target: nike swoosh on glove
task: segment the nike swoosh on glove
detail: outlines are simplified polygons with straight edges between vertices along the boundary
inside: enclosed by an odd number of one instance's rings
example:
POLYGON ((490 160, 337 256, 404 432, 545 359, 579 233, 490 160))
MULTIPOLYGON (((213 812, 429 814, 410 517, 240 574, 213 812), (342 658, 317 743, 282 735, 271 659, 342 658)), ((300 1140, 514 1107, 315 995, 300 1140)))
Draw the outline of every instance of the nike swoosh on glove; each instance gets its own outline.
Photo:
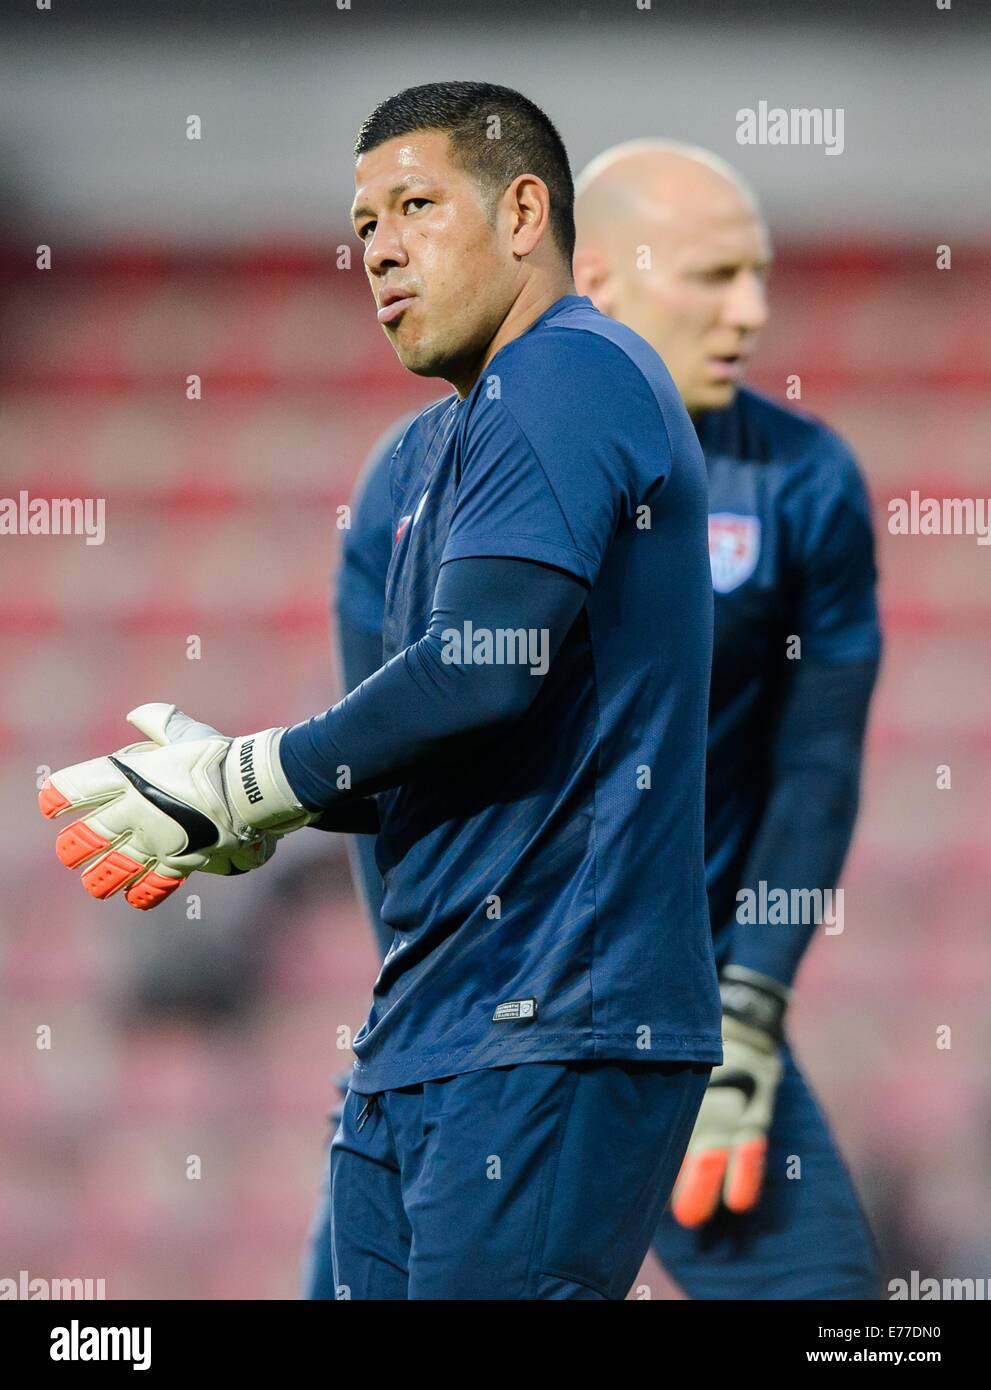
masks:
POLYGON ((763 1183, 770 1125, 782 1069, 780 1050, 784 1012, 791 995, 789 987, 744 967, 727 966, 720 979, 724 1063, 713 1070, 672 1196, 672 1213, 681 1226, 692 1228, 709 1221, 721 1203, 733 1213, 743 1213, 757 1205, 763 1183))
POLYGON ((304 809, 292 793, 277 754, 284 728, 233 739, 188 717, 171 704, 149 703, 132 710, 126 717, 148 740, 120 748, 116 753, 61 769, 45 781, 39 793, 39 808, 49 819, 83 809, 87 814, 61 830, 55 841, 56 855, 69 868, 85 867, 81 877, 87 891, 101 900, 123 889, 126 902, 138 909, 156 908, 196 870, 222 874, 243 873, 268 861, 281 835, 314 821, 320 814, 304 809))

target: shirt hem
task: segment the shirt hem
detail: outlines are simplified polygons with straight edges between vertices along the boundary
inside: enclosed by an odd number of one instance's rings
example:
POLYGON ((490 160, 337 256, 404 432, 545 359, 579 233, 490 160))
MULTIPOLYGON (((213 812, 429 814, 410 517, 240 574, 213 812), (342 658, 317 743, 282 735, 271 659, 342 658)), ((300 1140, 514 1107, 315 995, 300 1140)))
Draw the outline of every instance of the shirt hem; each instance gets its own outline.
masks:
POLYGON ((717 1066, 723 1062, 721 1035, 676 1035, 657 1038, 649 1050, 624 1037, 600 1036, 594 1039, 578 1039, 565 1034, 545 1038, 537 1045, 520 1038, 495 1046, 454 1049, 431 1055, 406 1054, 401 1061, 382 1060, 365 1063, 356 1058, 350 1084, 350 1090, 365 1095, 490 1068, 540 1062, 575 1061, 683 1062, 717 1066))

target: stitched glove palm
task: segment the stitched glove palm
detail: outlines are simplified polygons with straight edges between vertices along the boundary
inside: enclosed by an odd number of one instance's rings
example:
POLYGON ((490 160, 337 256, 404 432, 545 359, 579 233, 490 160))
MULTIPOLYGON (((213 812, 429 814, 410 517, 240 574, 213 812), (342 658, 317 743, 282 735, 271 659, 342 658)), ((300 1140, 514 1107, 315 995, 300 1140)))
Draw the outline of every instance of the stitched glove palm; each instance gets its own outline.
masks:
POLYGON ((195 870, 224 874, 243 873, 266 862, 274 852, 279 836, 318 818, 300 805, 286 779, 277 755, 283 728, 232 739, 178 711, 174 705, 153 702, 132 710, 126 718, 149 740, 128 745, 113 754, 64 768, 47 779, 39 794, 39 808, 48 818, 83 809, 87 815, 65 827, 56 838, 56 854, 68 868, 85 866, 81 882, 93 896, 103 899, 123 889, 126 902, 139 909, 156 907, 195 870))
POLYGON ((728 966, 721 977, 722 1023, 724 1063, 712 1071, 672 1199, 673 1216, 682 1226, 697 1227, 712 1218, 721 1201, 731 1212, 742 1213, 756 1205, 762 1188, 770 1126, 777 1088, 782 1074, 780 1054, 781 1025, 790 990, 778 982, 742 967, 728 966))

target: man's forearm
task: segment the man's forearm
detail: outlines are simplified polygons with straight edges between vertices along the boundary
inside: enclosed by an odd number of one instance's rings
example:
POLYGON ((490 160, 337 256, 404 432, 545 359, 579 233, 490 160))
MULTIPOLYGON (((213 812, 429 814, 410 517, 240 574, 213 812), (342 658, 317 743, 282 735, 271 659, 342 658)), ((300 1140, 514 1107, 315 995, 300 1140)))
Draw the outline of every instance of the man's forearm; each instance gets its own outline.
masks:
POLYGON ((773 788, 740 888, 754 895, 751 901, 761 901, 761 884, 766 885, 766 892, 787 893, 787 923, 736 921, 731 961, 787 985, 791 984, 807 946, 821 924, 814 920, 804 922, 791 906, 796 900, 795 890, 834 890, 848 849, 856 817, 858 800, 856 779, 832 769, 797 770, 782 777, 773 788))
POLYGON ((797 675, 782 711, 772 764, 773 781, 765 812, 744 871, 740 888, 760 902, 762 882, 768 895, 782 889, 788 902, 787 923, 736 920, 730 961, 787 985, 791 983, 811 937, 822 925, 822 912, 835 888, 850 844, 858 807, 861 753, 870 699, 877 671, 877 662, 805 669, 797 675), (812 911, 796 912, 795 904, 809 905, 812 911))

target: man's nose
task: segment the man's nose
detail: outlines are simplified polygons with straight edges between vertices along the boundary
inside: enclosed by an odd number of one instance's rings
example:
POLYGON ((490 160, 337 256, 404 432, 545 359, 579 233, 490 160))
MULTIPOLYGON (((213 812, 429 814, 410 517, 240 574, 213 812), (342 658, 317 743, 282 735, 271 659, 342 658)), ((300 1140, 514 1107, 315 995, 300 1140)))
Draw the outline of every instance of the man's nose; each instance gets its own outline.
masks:
POLYGON ((405 266, 408 261, 402 239, 396 226, 390 221, 379 221, 364 249, 364 264, 369 274, 379 274, 396 266, 405 266))
POLYGON ((724 322, 735 328, 746 331, 755 332, 763 328, 767 322, 768 310, 765 284, 762 276, 751 270, 741 269, 735 277, 727 292, 723 315, 724 322))

